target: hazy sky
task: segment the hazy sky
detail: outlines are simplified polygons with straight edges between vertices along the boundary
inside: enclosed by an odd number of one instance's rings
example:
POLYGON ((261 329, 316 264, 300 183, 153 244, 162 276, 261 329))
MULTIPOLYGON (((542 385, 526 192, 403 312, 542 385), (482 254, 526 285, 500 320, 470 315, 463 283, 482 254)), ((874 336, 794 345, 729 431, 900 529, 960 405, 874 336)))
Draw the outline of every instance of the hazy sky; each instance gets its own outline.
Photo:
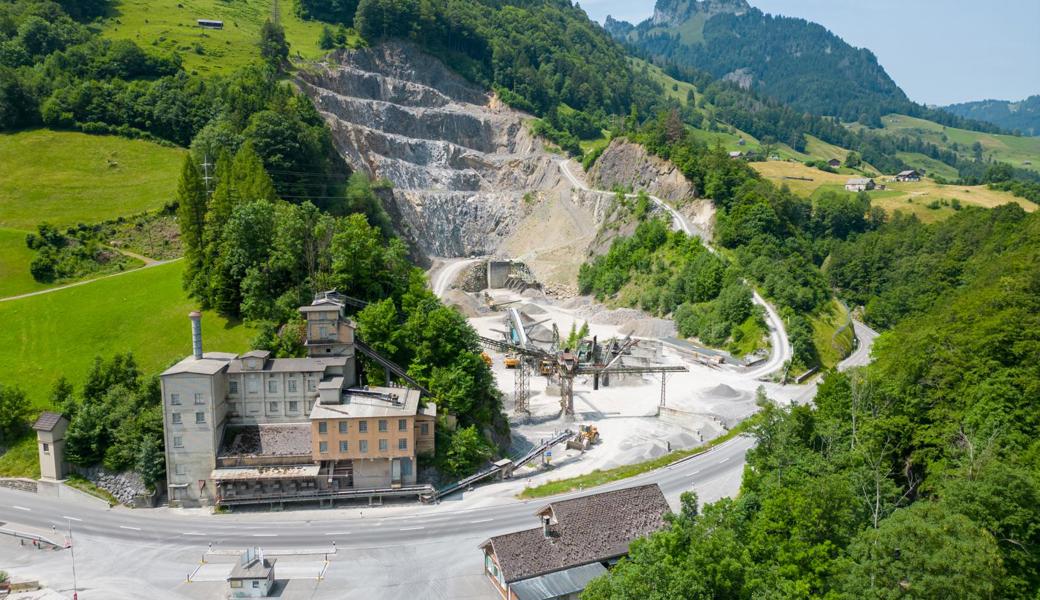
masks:
MULTIPOLYGON (((870 48, 889 74, 912 100, 930 104, 942 104, 991 98, 1017 100, 1040 93, 1040 0, 748 0, 763 12, 804 18, 822 24, 854 46, 870 48)), ((634 23, 652 15, 655 0, 584 0, 579 3, 593 19, 601 21, 609 14, 634 23)))

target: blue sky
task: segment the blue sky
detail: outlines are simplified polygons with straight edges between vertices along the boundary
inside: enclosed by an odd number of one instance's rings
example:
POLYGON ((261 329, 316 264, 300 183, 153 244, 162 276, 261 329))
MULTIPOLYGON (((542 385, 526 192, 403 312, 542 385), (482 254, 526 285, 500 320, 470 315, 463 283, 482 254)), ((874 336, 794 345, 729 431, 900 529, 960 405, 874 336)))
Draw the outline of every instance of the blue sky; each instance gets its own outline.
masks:
MULTIPOLYGON (((799 17, 822 24, 854 46, 870 48, 891 76, 913 100, 930 104, 942 104, 990 98, 1018 100, 1040 92, 1040 0, 748 0, 752 5, 768 13, 799 17)), ((602 22, 607 14, 636 23, 653 13, 654 0, 584 0, 579 3, 592 18, 602 22)))

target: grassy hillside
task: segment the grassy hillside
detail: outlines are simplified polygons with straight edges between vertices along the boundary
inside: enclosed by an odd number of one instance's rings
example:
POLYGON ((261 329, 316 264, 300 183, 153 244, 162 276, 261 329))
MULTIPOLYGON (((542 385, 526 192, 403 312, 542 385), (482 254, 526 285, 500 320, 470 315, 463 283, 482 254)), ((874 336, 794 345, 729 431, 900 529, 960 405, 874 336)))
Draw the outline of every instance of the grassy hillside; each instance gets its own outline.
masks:
POLYGON ((0 228, 0 298, 15 295, 32 292, 49 286, 34 280, 29 272, 29 265, 35 254, 26 246, 25 239, 27 232, 18 230, 0 228))
MULTIPOLYGON (((887 190, 871 192, 872 204, 883 208, 890 213, 896 210, 913 213, 927 223, 950 216, 955 212, 950 202, 955 199, 963 205, 974 205, 989 208, 1010 202, 1018 204, 1028 211, 1037 209, 1035 204, 1007 192, 991 190, 984 186, 939 185, 927 178, 919 182, 895 182, 886 177, 877 180, 887 186, 887 190), (939 207, 929 207, 935 201, 941 202, 939 207)), ((782 161, 752 162, 751 167, 777 185, 785 184, 798 195, 810 196, 827 191, 836 191, 844 193, 844 184, 851 175, 844 173, 830 173, 799 163, 782 161)))
POLYGON ((317 44, 323 24, 315 21, 302 21, 294 15, 291 0, 282 2, 267 0, 117 0, 114 15, 103 22, 103 35, 115 39, 130 39, 140 44, 178 52, 183 56, 185 70, 202 74, 229 73, 258 57, 258 40, 261 26, 272 13, 272 4, 280 4, 280 19, 291 47, 291 54, 314 60, 324 54, 317 44), (223 30, 208 30, 197 27, 196 20, 201 18, 224 21, 223 30))
POLYGON ((971 147, 977 140, 983 148, 984 157, 1006 162, 1018 167, 1030 169, 1040 172, 1040 137, 1021 137, 984 133, 949 127, 945 127, 934 122, 897 114, 883 116, 884 131, 901 134, 910 134, 945 148, 950 148, 953 143, 958 143, 960 154, 965 157, 971 157, 971 147))
MULTIPOLYGON (((37 409, 44 407, 48 390, 56 378, 63 374, 78 385, 86 374, 95 356, 133 351, 144 374, 155 373, 171 362, 189 353, 191 349, 190 331, 187 314, 197 306, 181 290, 182 262, 174 262, 75 287, 28 298, 0 303, 0 369, 4 382, 22 386, 37 409)), ((208 311, 203 318, 204 343, 207 350, 236 352, 245 350, 255 332, 244 326, 228 322, 208 311)))
POLYGON ((172 199, 184 151, 140 140, 38 129, 0 136, 0 228, 31 230, 44 220, 62 228, 84 222, 91 223, 161 207, 172 199))

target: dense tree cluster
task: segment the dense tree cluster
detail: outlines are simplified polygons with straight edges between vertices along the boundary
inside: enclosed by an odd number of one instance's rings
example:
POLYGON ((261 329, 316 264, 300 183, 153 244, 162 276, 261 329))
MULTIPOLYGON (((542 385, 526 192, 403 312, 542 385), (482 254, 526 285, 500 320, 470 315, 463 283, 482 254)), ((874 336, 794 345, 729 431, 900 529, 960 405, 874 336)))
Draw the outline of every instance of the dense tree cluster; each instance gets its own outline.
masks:
POLYGON ((873 325, 883 328, 892 327, 909 315, 927 309, 973 278, 982 265, 998 258, 1005 251, 1010 236, 1021 227, 1028 214, 1015 203, 993 209, 967 207, 948 219, 935 224, 925 225, 915 217, 899 213, 884 227, 835 246, 827 265, 826 273, 832 285, 852 303, 866 306, 865 318, 873 325))
POLYGON ((71 463, 83 467, 90 467, 100 464, 113 471, 134 470, 141 474, 146 483, 153 488, 165 478, 165 459, 163 449, 163 422, 159 376, 143 378, 131 353, 118 354, 107 360, 97 357, 78 394, 73 385, 63 377, 56 381, 51 393, 51 404, 71 420, 65 437, 67 458, 71 463))
POLYGON ((1002 598, 1032 600, 1040 588, 1040 428, 1035 403, 1040 394, 1040 368, 1035 358, 1040 348, 1040 277, 1040 218, 1032 215, 1007 225, 1004 243, 971 260, 971 273, 940 302, 920 306, 877 342, 874 365, 850 374, 829 373, 819 388, 814 405, 781 409, 766 401, 754 431, 758 446, 749 452, 740 497, 699 508, 688 494, 667 529, 633 545, 629 557, 583 592, 584 600, 616 599, 885 598, 1002 598))
POLYGON ((672 313, 680 334, 687 337, 696 337, 708 345, 722 346, 730 339, 741 335, 740 326, 754 315, 750 289, 742 282, 738 271, 702 245, 699 239, 670 229, 670 222, 656 217, 640 222, 631 236, 616 238, 608 252, 583 265, 579 272, 579 288, 582 294, 593 294, 600 300, 617 295, 626 285, 641 292, 631 298, 633 304, 652 314, 665 315, 672 313))

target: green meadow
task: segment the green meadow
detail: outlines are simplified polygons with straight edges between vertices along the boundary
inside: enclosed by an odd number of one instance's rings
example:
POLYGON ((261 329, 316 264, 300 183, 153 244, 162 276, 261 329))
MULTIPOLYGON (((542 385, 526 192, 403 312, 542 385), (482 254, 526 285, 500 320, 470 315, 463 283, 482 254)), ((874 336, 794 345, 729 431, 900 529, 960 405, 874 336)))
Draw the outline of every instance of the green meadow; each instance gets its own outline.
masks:
MULTIPOLYGON (((35 296, 0 303, 0 370, 3 374, 3 383, 23 387, 36 409, 46 408, 49 388, 60 375, 65 375, 77 388, 81 385, 95 357, 132 351, 144 375, 154 374, 191 352, 190 327, 187 314, 198 307, 181 289, 183 262, 177 261, 35 296)), ((211 312, 205 312, 202 320, 206 350, 237 352, 246 350, 255 332, 246 326, 222 318, 211 312)))

